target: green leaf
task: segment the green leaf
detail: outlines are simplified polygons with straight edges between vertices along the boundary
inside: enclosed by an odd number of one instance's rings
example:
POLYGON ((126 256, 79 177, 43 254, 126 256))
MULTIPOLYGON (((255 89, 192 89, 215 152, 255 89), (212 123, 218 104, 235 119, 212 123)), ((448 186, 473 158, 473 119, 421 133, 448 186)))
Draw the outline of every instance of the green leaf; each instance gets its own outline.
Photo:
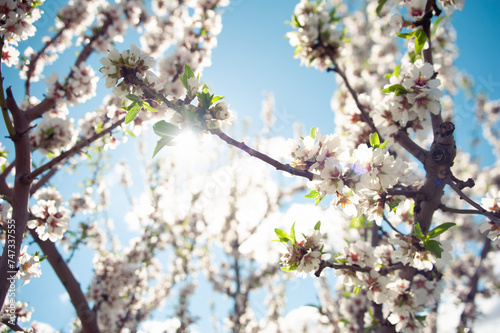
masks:
POLYGON ((393 72, 393 75, 397 77, 399 77, 400 70, 401 68, 401 64, 397 66, 396 66, 393 72))
POLYGON ((141 103, 141 107, 151 112, 158 112, 158 110, 152 107, 148 102, 144 101, 141 103))
POLYGON ((209 90, 207 85, 204 85, 202 89, 202 91, 197 93, 197 96, 202 105, 207 109, 212 105, 212 101, 214 98, 214 94, 210 95, 209 90))
POLYGON ((369 135, 369 141, 372 148, 376 148, 379 147, 380 143, 380 140, 378 135, 376 132, 369 135))
POLYGON ((396 95, 397 96, 401 96, 399 95, 405 94, 409 92, 403 85, 399 84, 395 84, 381 90, 383 91, 381 92, 388 93, 394 92, 396 95))
POLYGON ((434 21, 432 30, 431 35, 431 36, 435 35, 436 31, 439 26, 441 22, 444 18, 446 16, 442 16, 440 17, 434 21))
POLYGON ((280 242, 288 243, 286 242, 291 241, 293 242, 292 238, 284 231, 280 229, 276 228, 275 231, 275 232, 278 237, 280 242))
POLYGON ((296 263, 295 265, 293 265, 289 267, 281 267, 280 266, 281 270, 288 272, 296 270, 298 266, 296 263))
POLYGON ((214 96, 211 101, 212 105, 213 104, 220 100, 226 98, 223 96, 214 96))
POLYGON ((102 121, 98 123, 95 128, 95 131, 97 134, 103 131, 102 125, 103 127, 103 123, 102 121))
POLYGON ((310 131, 310 132, 309 136, 314 139, 315 139, 315 127, 313 126, 310 131))
POLYGON ((184 88, 188 90, 189 89, 187 79, 188 78, 184 75, 179 75, 179 79, 184 87, 184 88))
POLYGON ((428 240, 424 242, 424 247, 431 252, 435 254, 437 258, 441 258, 442 251, 441 246, 440 248, 441 243, 435 240, 428 240))
POLYGON ((134 101, 135 102, 141 102, 142 100, 141 98, 134 94, 127 94, 125 97, 130 100, 134 101))
POLYGON ((376 12, 379 17, 381 17, 381 11, 383 7, 387 0, 378 0, 378 5, 376 9, 376 12))
POLYGON ((395 33, 400 37, 406 39, 414 37, 417 33, 418 30, 413 31, 408 33, 395 33))
POLYGON ((416 54, 419 54, 422 50, 424 47, 427 40, 427 37, 425 33, 422 29, 418 29, 416 32, 415 45, 415 50, 416 54))
POLYGON ((409 52, 409 55, 411 63, 415 63, 415 61, 421 58, 421 57, 417 55, 417 54, 413 52, 409 52))
POLYGON ((447 222, 440 225, 429 231, 427 235, 430 238, 435 238, 445 232, 452 227, 456 225, 456 224, 451 222, 447 222))
POLYGON ((313 198, 317 198, 319 196, 319 192, 316 190, 311 190, 311 192, 309 194, 305 195, 305 198, 311 199, 313 198))
POLYGON ((292 22, 295 26, 301 28, 299 27, 303 27, 302 26, 298 20, 297 16, 294 13, 292 18, 293 20, 292 22))
POLYGON ((422 240, 425 238, 425 237, 422 232, 421 228, 418 222, 417 221, 414 225, 414 233, 416 237, 422 240))
POLYGON ((165 136, 174 137, 179 134, 181 130, 178 127, 163 120, 160 121, 159 121, 153 126, 153 130, 158 136, 165 137, 165 136))
POLYGON ((163 147, 168 145, 172 145, 171 142, 173 139, 173 137, 165 136, 161 138, 157 143, 153 153, 153 158, 163 147))
POLYGON ((314 229, 315 230, 320 230, 321 222, 322 221, 319 221, 315 224, 314 229))
POLYGON ((137 116, 137 115, 141 109, 140 105, 136 102, 135 102, 129 106, 127 114, 125 120, 125 124, 127 124, 133 121, 137 116))
POLYGON ((194 73, 190 66, 186 63, 185 62, 184 77, 185 75, 187 80, 188 79, 194 77, 195 77, 194 73))
POLYGON ((290 236, 293 241, 294 244, 296 244, 295 229, 295 221, 292 225, 291 229, 291 233, 290 236))
POLYGON ((318 196, 315 202, 315 206, 317 206, 321 200, 325 197, 323 196, 318 196))
POLYGON ((388 143, 389 142, 387 139, 386 141, 379 145, 380 150, 381 149, 385 148, 385 147, 388 143))
POLYGON ((417 319, 422 326, 425 327, 426 316, 422 315, 415 315, 415 319, 417 319))
POLYGON ((392 211, 396 212, 396 210, 400 202, 400 200, 392 202, 387 202, 387 203, 389 206, 391 210, 392 211))

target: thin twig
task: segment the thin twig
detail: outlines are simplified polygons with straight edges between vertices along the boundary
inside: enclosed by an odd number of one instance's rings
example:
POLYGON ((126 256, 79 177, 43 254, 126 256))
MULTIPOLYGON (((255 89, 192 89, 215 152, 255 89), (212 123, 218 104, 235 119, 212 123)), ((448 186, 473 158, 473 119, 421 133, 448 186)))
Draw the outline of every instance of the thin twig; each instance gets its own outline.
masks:
MULTIPOLYGON (((470 279, 470 291, 467 295, 464 302, 465 303, 473 304, 478 291, 478 284, 480 277, 480 273, 484 260, 491 249, 491 240, 487 237, 485 237, 484 242, 485 242, 480 256, 480 260, 478 265, 473 275, 470 279)), ((465 308, 460 317, 460 323, 459 327, 467 327, 467 308, 465 308)))
POLYGON ((63 259, 53 242, 49 240, 44 241, 40 239, 34 229, 30 229, 30 233, 42 250, 67 292, 81 322, 82 326, 83 332, 88 333, 98 333, 97 314, 89 308, 88 302, 80 287, 79 283, 66 263, 63 259))
POLYGON ((471 209, 459 209, 450 207, 443 205, 439 207, 443 212, 448 212, 456 214, 464 214, 468 215, 468 214, 472 215, 476 214, 485 215, 484 213, 477 210, 471 209))
POLYGON ((364 107, 359 100, 357 92, 351 86, 347 77, 345 73, 339 66, 336 61, 334 57, 330 57, 334 67, 327 70, 332 71, 338 74, 342 79, 348 90, 355 102, 360 112, 360 116, 363 121, 368 125, 373 132, 378 134, 382 143, 384 140, 374 124, 373 121, 364 107))
POLYGON ((405 236, 406 236, 406 235, 402 233, 402 232, 396 229, 388 219, 386 215, 384 213, 383 218, 383 220, 388 224, 391 229, 397 233, 402 235, 405 236))
MULTIPOLYGON (((355 265, 342 264, 338 263, 333 263, 329 261, 321 260, 318 270, 315 272, 315 276, 319 277, 322 271, 327 267, 335 269, 343 269, 358 272, 363 272, 368 273, 373 269, 369 267, 362 267, 355 265)), ((378 272, 382 275, 385 275, 393 271, 403 268, 405 266, 401 263, 397 263, 388 267, 380 269, 378 272)))
POLYGON ((99 133, 95 133, 92 137, 81 141, 77 143, 74 147, 69 150, 62 153, 61 154, 24 177, 25 181, 30 182, 34 180, 39 175, 55 166, 64 160, 79 152, 83 148, 89 145, 93 142, 114 130, 115 128, 119 126, 124 122, 125 118, 121 119, 112 125, 108 128, 99 133))
POLYGON ((244 151, 250 155, 259 159, 274 167, 279 170, 289 173, 289 174, 304 177, 310 180, 313 180, 314 174, 306 170, 294 168, 288 164, 284 164, 272 158, 267 155, 262 153, 247 146, 245 143, 237 141, 227 135, 219 129, 212 129, 208 131, 217 136, 228 144, 240 149, 240 150, 244 151))
POLYGON ((473 200, 466 195, 462 191, 457 184, 456 184, 449 178, 447 179, 447 183, 460 197, 460 198, 464 200, 472 206, 477 209, 477 214, 480 214, 485 216, 489 218, 490 220, 498 225, 500 225, 500 218, 496 217, 493 213, 486 210, 473 200))

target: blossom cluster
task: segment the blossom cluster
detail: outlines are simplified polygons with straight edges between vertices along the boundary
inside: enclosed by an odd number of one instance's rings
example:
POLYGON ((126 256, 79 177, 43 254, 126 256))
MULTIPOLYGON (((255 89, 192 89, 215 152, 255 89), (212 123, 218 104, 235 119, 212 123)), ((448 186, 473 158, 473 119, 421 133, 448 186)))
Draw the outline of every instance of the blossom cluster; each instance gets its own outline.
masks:
POLYGON ((303 138, 300 142, 290 139, 289 143, 292 159, 291 165, 296 168, 310 171, 315 173, 314 179, 307 186, 313 189, 314 197, 321 198, 328 194, 334 195, 333 204, 341 206, 348 215, 356 216, 362 213, 367 213, 380 224, 381 218, 381 212, 372 211, 380 207, 371 200, 388 189, 405 180, 404 163, 389 153, 387 147, 378 146, 370 147, 363 143, 354 149, 349 149, 342 138, 335 134, 322 136, 319 129, 312 130, 310 136, 303 138))
POLYGON ((61 106, 52 110, 55 112, 48 112, 43 115, 42 119, 30 133, 30 140, 32 149, 37 150, 44 155, 53 154, 58 154, 72 147, 76 141, 76 134, 73 123, 73 118, 67 118, 64 112, 60 112, 60 110, 65 110, 64 105, 61 106))
POLYGON ((19 259, 19 269, 16 275, 16 279, 20 279, 23 281, 22 285, 28 284, 33 277, 40 277, 41 274, 40 263, 39 264, 40 258, 38 253, 32 256, 27 253, 27 246, 24 246, 20 254, 19 259))
POLYGON ((313 231, 308 233, 307 235, 303 234, 304 239, 300 241, 296 240, 295 235, 294 224, 291 230, 291 235, 289 235, 281 229, 276 229, 276 233, 279 238, 278 241, 286 244, 286 249, 281 258, 281 266, 283 271, 293 271, 298 275, 304 277, 309 273, 312 276, 317 271, 322 260, 326 260, 330 258, 329 254, 322 251, 324 247, 323 242, 322 235, 319 230, 320 223, 319 221, 313 231))
POLYGON ((88 65, 83 62, 78 66, 72 66, 71 72, 61 85, 58 80, 59 78, 57 73, 53 72, 51 77, 46 79, 48 85, 46 97, 54 99, 56 104, 60 104, 65 103, 69 105, 76 105, 82 103, 96 95, 96 90, 98 78, 96 77, 93 69, 88 65))
POLYGON ((374 121, 377 128, 383 129, 384 135, 392 136, 401 128, 409 127, 415 130, 424 126, 422 124, 429 120, 430 116, 429 112, 433 114, 438 114, 441 109, 439 100, 443 95, 442 91, 437 87, 440 85, 440 80, 434 78, 434 73, 433 66, 418 58, 413 64, 403 65, 399 74, 391 76, 390 83, 386 85, 383 91, 388 93, 380 104, 376 106, 376 111, 374 115, 374 121))
POLYGON ((424 247, 421 241, 416 242, 413 238, 397 234, 395 238, 388 239, 390 243, 397 247, 396 251, 393 254, 394 261, 400 262, 406 265, 406 264, 420 270, 431 270, 435 264, 441 267, 445 264, 451 261, 451 254, 452 246, 450 240, 443 240, 439 241, 442 252, 439 258, 435 253, 433 253, 424 247))
POLYGON ((373 302, 383 305, 383 313, 395 327, 397 332, 420 332, 423 326, 416 317, 425 309, 435 305, 441 292, 441 285, 421 274, 417 274, 411 281, 398 277, 395 272, 381 274, 382 269, 390 267, 392 263, 399 262, 401 255, 389 245, 383 244, 374 248, 362 241, 357 241, 348 246, 336 257, 336 261, 354 268, 336 269, 334 274, 339 277, 339 284, 345 288, 350 286, 366 290, 366 297, 373 302))
POLYGON ((19 52, 13 47, 17 45, 18 41, 25 40, 35 34, 36 29, 33 24, 41 17, 42 12, 39 7, 45 0, 38 1, 8 0, 2 0, 0 3, 0 37, 4 38, 4 43, 5 43, 1 52, 2 61, 8 66, 16 65, 18 63, 19 52))
POLYGON ((36 193, 37 204, 31 208, 31 212, 36 219, 30 220, 28 222, 28 228, 35 229, 40 239, 44 240, 48 239, 53 242, 63 238, 63 236, 69 227, 69 222, 71 219, 70 211, 62 205, 64 200, 57 190, 48 187, 36 193))
POLYGON ((170 122, 181 127, 200 126, 209 129, 219 129, 223 123, 230 125, 233 119, 233 114, 229 109, 229 105, 219 100, 224 97, 210 94, 207 85, 200 81, 199 75, 196 77, 190 67, 186 63, 184 74, 179 77, 186 89, 186 96, 189 101, 198 97, 198 107, 191 104, 183 106, 181 110, 172 110, 170 117, 170 122))
MULTIPOLYGON (((407 12, 406 15, 410 20, 418 21, 423 19, 426 13, 427 6, 428 0, 390 0, 388 1, 384 1, 384 5, 390 7, 402 7, 404 6, 407 12)), ((438 0, 443 6, 445 10, 450 11, 454 9, 462 10, 465 0, 438 0)))
POLYGON ((111 88, 116 86, 115 92, 123 96, 129 93, 136 93, 142 90, 141 85, 145 84, 156 91, 162 88, 162 85, 158 82, 158 78, 151 70, 155 64, 155 60, 150 56, 138 48, 135 44, 131 44, 130 50, 126 50, 120 53, 114 48, 110 50, 107 57, 101 58, 100 62, 104 67, 100 70, 106 81, 106 87, 111 88))
POLYGON ((288 32, 286 36, 289 39, 291 46, 295 48, 295 57, 300 59, 302 63, 322 70, 332 65, 332 57, 336 56, 343 40, 343 28, 339 26, 340 17, 345 10, 345 6, 339 1, 316 1, 302 0, 295 8, 291 24, 295 31, 288 32))

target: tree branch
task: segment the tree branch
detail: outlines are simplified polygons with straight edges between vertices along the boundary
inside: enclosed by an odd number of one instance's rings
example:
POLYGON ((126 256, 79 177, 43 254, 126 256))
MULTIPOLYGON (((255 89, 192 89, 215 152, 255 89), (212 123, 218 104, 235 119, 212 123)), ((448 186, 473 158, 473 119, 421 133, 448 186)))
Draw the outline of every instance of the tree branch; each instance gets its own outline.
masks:
POLYGON ((23 241, 23 237, 28 218, 28 205, 30 188, 31 184, 23 179, 31 170, 31 152, 28 132, 30 128, 30 123, 25 114, 17 105, 14 99, 11 89, 9 87, 6 92, 7 96, 6 104, 13 117, 15 134, 11 139, 13 140, 15 149, 15 165, 16 171, 13 190, 12 189, 11 203, 13 211, 12 215, 15 225, 14 244, 14 254, 12 254, 12 250, 9 246, 4 246, 2 255, 0 259, 0 309, 3 307, 10 284, 7 280, 9 276, 8 272, 13 270, 12 266, 17 266, 17 262, 19 257, 23 241))
MULTIPOLYGON (((362 267, 354 265, 343 264, 337 263, 333 263, 329 261, 321 260, 319 267, 315 273, 315 277, 319 277, 322 271, 327 267, 335 269, 342 269, 349 270, 357 272, 363 272, 368 273, 374 269, 367 267, 362 267)), ((380 269, 379 272, 381 275, 385 275, 391 272, 395 271, 404 267, 403 263, 398 263, 388 267, 380 269)))
POLYGON ((12 324, 8 321, 10 320, 4 319, 0 322, 10 328, 13 331, 17 332, 22 331, 20 332, 25 332, 25 329, 24 329, 17 324, 18 323, 12 324))
POLYGON ((35 55, 31 57, 31 61, 29 63, 27 72, 26 76, 27 78, 25 84, 25 94, 26 96, 30 96, 30 88, 31 78, 34 71, 37 63, 40 58, 45 52, 49 46, 53 44, 56 40, 56 39, 60 37, 66 28, 66 26, 65 26, 58 31, 54 38, 47 42, 45 44, 41 51, 36 53, 35 55))
POLYGON ((49 240, 43 241, 39 238, 35 230, 31 229, 30 231, 31 235, 40 247, 49 262, 66 290, 81 322, 82 328, 84 333, 99 333, 100 331, 97 322, 97 316, 95 312, 90 309, 86 298, 82 291, 78 282, 57 249, 53 242, 49 240))
POLYGON ((252 156, 257 158, 274 167, 279 170, 289 173, 289 174, 304 177, 310 180, 313 180, 314 174, 308 171, 294 168, 288 164, 284 164, 262 153, 247 146, 245 143, 236 141, 227 135, 219 129, 212 129, 208 132, 217 136, 222 140, 231 145, 247 153, 252 156))
POLYGON ((481 206, 473 200, 469 198, 466 194, 464 194, 458 185, 453 182, 450 178, 447 179, 447 183, 460 197, 460 199, 464 200, 476 209, 478 211, 475 213, 483 215, 489 218, 491 221, 500 226, 500 218, 496 217, 493 213, 486 210, 481 206))
POLYGON ((328 68, 327 71, 332 71, 338 74, 342 79, 348 90, 355 102, 360 112, 360 116, 363 121, 370 127, 373 132, 378 134, 381 142, 385 141, 381 135, 378 131, 371 118, 366 110, 359 100, 357 92, 351 86, 347 77, 345 73, 339 66, 335 60, 334 56, 330 56, 332 63, 334 67, 332 68, 328 68))
POLYGON ((395 135, 394 137, 396 142, 397 142, 406 150, 416 158, 423 164, 424 164, 429 152, 424 149, 418 145, 412 140, 411 139, 405 131, 401 130, 399 130, 395 135))
POLYGON ((89 145, 93 142, 100 138, 109 133, 124 122, 125 117, 115 123, 108 128, 99 133, 95 133, 92 137, 85 139, 77 143, 74 147, 69 150, 62 153, 58 156, 47 163, 41 166, 29 174, 24 177, 25 181, 31 182, 39 175, 55 166, 64 160, 77 153, 83 148, 89 145))
MULTIPOLYGON (((480 271, 484 260, 489 252, 491 248, 491 240, 486 236, 484 240, 484 245, 480 257, 480 261, 476 269, 474 274, 470 280, 470 287, 471 289, 466 298, 464 302, 465 303, 473 304, 478 291, 478 284, 480 277, 480 271)), ((463 328, 467 327, 467 314, 466 312, 467 308, 465 308, 461 315, 459 327, 463 328)))

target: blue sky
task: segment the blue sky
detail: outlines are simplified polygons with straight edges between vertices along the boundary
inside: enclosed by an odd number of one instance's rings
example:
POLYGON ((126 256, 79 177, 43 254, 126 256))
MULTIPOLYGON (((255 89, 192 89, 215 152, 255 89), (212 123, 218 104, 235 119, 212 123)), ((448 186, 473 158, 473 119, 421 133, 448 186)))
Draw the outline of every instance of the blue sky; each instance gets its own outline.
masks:
MULTIPOLYGON (((336 87, 334 75, 300 66, 300 61, 292 58, 293 50, 284 36, 291 28, 283 22, 290 18, 297 1, 283 0, 235 0, 225 11, 223 18, 223 29, 218 39, 218 47, 213 51, 212 66, 204 71, 202 80, 211 86, 216 95, 226 95, 226 101, 238 115, 234 135, 237 139, 242 117, 252 117, 252 130, 257 132, 261 125, 260 117, 261 103, 265 90, 274 93, 279 121, 272 134, 291 138, 293 134, 293 122, 301 121, 306 129, 315 126, 321 127, 323 133, 334 132, 333 113, 330 109, 330 99, 336 87)), ((500 46, 498 42, 500 10, 500 0, 467 0, 463 12, 456 12, 454 18, 460 55, 457 62, 459 68, 467 69, 481 89, 488 92, 489 96, 496 99, 500 98, 500 46)), ((35 307, 34 319, 51 323, 56 328, 62 328, 74 314, 70 304, 62 306, 58 296, 64 294, 64 290, 48 265, 44 265, 42 278, 22 288, 19 295, 21 299, 30 299, 35 307), (56 316, 53 309, 57 309, 56 316)), ((462 115, 457 122, 457 140, 460 146, 469 142, 471 132, 478 129, 473 126, 473 115, 470 101, 462 97, 456 101, 462 115)), ((90 278, 91 274, 85 265, 91 262, 91 256, 84 254, 74 260, 76 271, 83 284, 90 278)), ((15 93, 21 83, 14 72, 3 68, 6 86, 13 84, 15 93)), ((201 328, 210 323, 208 306, 204 308, 199 301, 192 310, 206 316, 200 324, 201 328)), ((102 101, 102 94, 76 111, 79 116, 86 110, 93 109, 102 101)), ((118 195, 112 198, 111 215, 119 220, 121 216, 114 216, 119 209, 123 196, 118 195)), ((293 305, 311 303, 315 297, 295 297, 293 305)), ((310 289, 311 279, 296 281, 304 286, 297 289, 310 289)), ((40 35, 22 45, 39 46, 40 35)), ((95 69, 99 68, 99 55, 90 59, 95 69)), ((117 151, 118 159, 127 154, 125 148, 117 151)), ((48 28, 47 21, 40 21, 38 27, 48 28)), ((491 163, 491 154, 485 154, 485 163, 491 163)), ((75 53, 67 52, 64 59, 72 59, 75 53)), ((37 85, 43 88, 36 90, 40 97, 44 90, 43 85, 37 85)), ((62 182, 64 177, 60 174, 55 181, 62 182)), ((129 48, 127 44, 116 46, 121 49, 129 48)), ((52 17, 55 11, 46 10, 52 17)), ((486 152, 486 146, 482 146, 481 152, 486 152)), ((2 134, 1 142, 7 143, 2 134)), ((50 76, 53 67, 46 72, 50 76)), ((3 126, 2 133, 6 133, 3 126)))

